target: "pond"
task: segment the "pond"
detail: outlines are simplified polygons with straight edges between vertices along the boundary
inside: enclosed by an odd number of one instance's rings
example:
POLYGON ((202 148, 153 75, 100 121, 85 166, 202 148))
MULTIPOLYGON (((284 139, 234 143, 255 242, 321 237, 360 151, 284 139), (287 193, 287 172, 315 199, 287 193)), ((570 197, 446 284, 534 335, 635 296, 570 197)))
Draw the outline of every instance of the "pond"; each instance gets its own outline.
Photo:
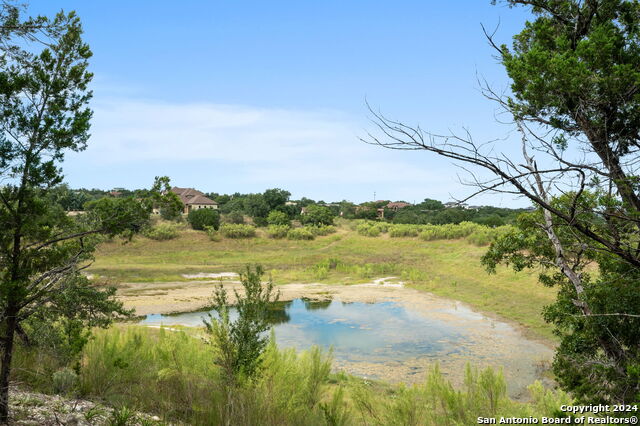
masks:
MULTIPOLYGON (((422 381, 431 365, 438 361, 444 374, 455 383, 462 384, 465 362, 482 367, 504 368, 510 394, 516 397, 523 393, 525 387, 536 379, 541 365, 552 357, 550 349, 539 343, 525 339, 510 325, 492 320, 461 305, 435 305, 431 311, 412 310, 410 306, 393 301, 370 303, 353 302, 345 303, 338 300, 318 301, 297 299, 273 304, 270 317, 279 347, 291 347, 302 350, 314 345, 333 349, 334 367, 360 376, 413 383, 422 381)), ((170 315, 148 315, 140 324, 151 326, 165 325, 202 326, 202 319, 208 313, 202 311, 170 315)))

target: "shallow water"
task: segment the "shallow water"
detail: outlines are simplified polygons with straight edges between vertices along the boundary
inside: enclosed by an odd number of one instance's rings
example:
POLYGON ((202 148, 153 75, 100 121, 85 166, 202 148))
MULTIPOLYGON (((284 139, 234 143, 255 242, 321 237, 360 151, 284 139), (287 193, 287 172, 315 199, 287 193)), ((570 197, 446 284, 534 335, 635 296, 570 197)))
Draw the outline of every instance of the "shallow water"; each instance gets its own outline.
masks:
MULTIPOLYGON (((524 387, 536 379, 539 361, 551 359, 551 352, 545 345, 525 339, 510 325, 492 320, 458 304, 449 305, 435 304, 431 310, 418 312, 402 304, 390 301, 374 303, 345 303, 335 300, 322 302, 296 299, 288 302, 279 302, 272 307, 271 318, 277 342, 280 347, 292 347, 302 350, 314 345, 333 349, 336 367, 357 375, 393 381, 420 382, 431 364, 438 362, 443 372, 454 382, 461 383, 465 362, 480 366, 504 367, 511 396, 522 394, 524 387)), ((144 325, 166 325, 201 326, 208 312, 191 312, 172 315, 149 315, 140 323, 144 325)))

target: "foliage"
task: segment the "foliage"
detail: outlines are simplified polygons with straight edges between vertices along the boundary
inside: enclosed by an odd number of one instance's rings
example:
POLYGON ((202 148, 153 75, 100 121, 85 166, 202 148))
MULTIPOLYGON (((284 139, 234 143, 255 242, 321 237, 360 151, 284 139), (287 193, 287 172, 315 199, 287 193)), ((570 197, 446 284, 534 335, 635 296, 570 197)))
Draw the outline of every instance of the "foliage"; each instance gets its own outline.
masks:
POLYGON ((525 211, 524 209, 512 209, 487 206, 472 208, 465 208, 459 207, 445 208, 439 201, 426 199, 423 203, 413 206, 406 207, 398 210, 392 218, 385 211, 385 219, 391 219, 392 223, 405 224, 457 224, 463 222, 472 222, 489 226, 498 226, 513 223, 519 214, 525 211))
POLYGON ((223 224, 220 228, 220 232, 224 237, 237 239, 238 238, 252 238, 256 236, 256 230, 254 226, 241 224, 223 224))
POLYGON ((287 237, 287 234, 290 229, 290 227, 286 225, 270 225, 267 229, 267 233, 268 237, 276 239, 281 239, 287 237))
POLYGON ((184 206, 179 196, 171 190, 170 180, 166 175, 161 177, 156 177, 151 193, 151 199, 152 207, 158 208, 160 212, 160 216, 165 220, 174 221, 178 221, 182 219, 182 214, 184 206))
POLYGON ((244 198, 243 203, 244 211, 250 216, 254 218, 266 218, 270 210, 270 206, 269 205, 262 194, 249 194, 244 198))
POLYGON ((216 358, 216 363, 222 370, 225 382, 234 384, 239 380, 256 376, 261 363, 261 357, 270 339, 263 335, 270 327, 267 314, 270 303, 278 301, 279 292, 274 291, 271 279, 265 284, 261 283, 264 270, 259 264, 252 269, 249 265, 240 275, 240 279, 244 292, 242 296, 238 291, 234 290, 237 317, 236 321, 231 321, 229 303, 226 290, 221 283, 216 289, 212 301, 213 306, 219 317, 215 318, 209 315, 209 319, 205 321, 207 331, 213 336, 217 351, 216 358))
POLYGON ((389 236, 394 238, 399 237, 414 237, 418 236, 420 228, 414 225, 393 225, 389 227, 388 232, 389 236))
POLYGON ((112 235, 139 232, 148 221, 149 209, 132 198, 94 202, 91 213, 74 219, 67 216, 50 191, 62 181, 60 163, 68 151, 82 151, 86 146, 92 112, 88 107, 91 95, 88 85, 93 75, 88 70, 88 59, 93 55, 82 39, 82 27, 75 13, 60 13, 53 19, 42 17, 22 21, 19 9, 5 2, 0 13, 2 28, 2 54, 0 58, 0 120, 3 130, 0 136, 0 168, 3 185, 0 189, 0 275, 0 342, 2 365, 0 372, 0 422, 6 422, 8 417, 8 386, 15 334, 26 320, 42 317, 55 321, 59 319, 70 324, 85 324, 91 320, 86 318, 94 309, 99 316, 112 314, 101 309, 114 307, 113 302, 101 303, 113 296, 93 288, 80 276, 79 271, 91 259, 99 234, 112 235), (84 296, 83 300, 66 300, 77 296, 84 296), (73 312, 67 309, 70 304, 75 306, 73 312), (96 310, 94 302, 102 305, 96 310))
POLYGON ((334 233, 338 231, 337 230, 335 226, 331 225, 316 225, 312 226, 307 226, 303 228, 305 228, 311 232, 314 236, 326 236, 334 233))
MULTIPOLYGON (((560 383, 584 401, 609 404, 615 401, 634 401, 640 399, 640 387, 637 374, 637 367, 640 363, 640 353, 634 346, 640 339, 640 274, 638 270, 612 255, 595 249, 590 249, 575 239, 575 235, 568 227, 557 226, 557 235, 564 249, 563 258, 572 264, 575 272, 580 274, 582 284, 578 288, 556 267, 557 255, 547 234, 538 224, 544 221, 542 211, 521 215, 516 228, 512 228, 497 239, 482 259, 489 270, 494 271, 497 264, 505 263, 517 270, 542 267, 540 280, 544 285, 558 287, 557 300, 544 309, 544 319, 555 325, 555 333, 562 339, 554 363, 554 371, 560 383), (598 273, 593 275, 588 267, 594 261, 598 266, 598 273), (625 315, 607 314, 624 311, 625 315), (585 313, 584 306, 590 309, 585 313)), ((570 194, 554 200, 554 207, 561 209, 570 209, 570 194)), ((588 204, 597 201, 591 194, 583 194, 584 212, 588 204)), ((578 220, 586 220, 586 212, 578 220)))
POLYGON ((334 216, 332 212, 329 208, 315 204, 306 207, 306 211, 305 214, 301 216, 301 221, 303 224, 322 225, 333 225, 333 220, 334 216))
POLYGON ((70 393, 77 385, 78 381, 78 377, 77 373, 73 370, 69 368, 65 367, 58 370, 52 376, 52 382, 55 393, 66 395, 70 393))
POLYGON ((233 210, 235 211, 232 211, 224 217, 223 216, 223 221, 224 223, 237 224, 244 224, 244 217, 241 211, 237 210, 233 210))
POLYGON ((191 227, 195 230, 205 230, 206 227, 211 227, 216 230, 220 227, 220 216, 217 210, 205 208, 190 211, 187 217, 187 221, 190 223, 191 227))
POLYGON ((202 340, 183 331, 156 330, 137 327, 118 327, 98 332, 85 350, 81 379, 81 390, 84 395, 105 400, 112 404, 123 406, 134 406, 141 410, 156 413, 168 421, 195 424, 263 424, 267 425, 340 424, 339 419, 345 424, 422 424, 429 425, 454 424, 476 424, 477 416, 529 417, 556 417, 561 405, 574 403, 565 393, 546 390, 537 382, 529 388, 531 401, 527 403, 515 402, 506 397, 504 379, 500 373, 489 370, 479 371, 467 366, 465 386, 455 390, 435 367, 424 383, 410 387, 389 385, 363 380, 343 374, 330 374, 331 357, 316 347, 299 354, 292 349, 279 350, 272 339, 263 352, 261 375, 252 380, 239 384, 228 393, 221 391, 225 387, 220 369, 211 363, 210 348, 202 340))
POLYGON ((389 226, 387 223, 381 222, 365 221, 360 223, 356 226, 356 230, 360 235, 372 237, 377 237, 384 233, 388 232, 389 226))
POLYGON ((313 240, 315 237, 314 233, 307 227, 298 228, 290 229, 287 233, 287 238, 291 240, 313 240))
POLYGON ((268 189, 263 193, 263 197, 269 208, 272 211, 284 205, 288 201, 291 194, 288 191, 276 188, 272 189, 268 189))
POLYGON ((86 227, 91 227, 110 237, 117 235, 124 235, 130 238, 135 234, 140 232, 149 225, 150 213, 149 207, 131 197, 124 198, 103 198, 93 201, 88 202, 85 206, 88 213, 84 216, 80 216, 78 225, 86 227))
POLYGON ((268 215, 266 220, 269 225, 277 225, 290 226, 291 222, 287 214, 281 211, 273 210, 268 215))
POLYGON ((161 241, 168 240, 176 238, 179 234, 179 227, 173 224, 169 223, 162 223, 146 229, 141 233, 146 237, 155 240, 161 241))

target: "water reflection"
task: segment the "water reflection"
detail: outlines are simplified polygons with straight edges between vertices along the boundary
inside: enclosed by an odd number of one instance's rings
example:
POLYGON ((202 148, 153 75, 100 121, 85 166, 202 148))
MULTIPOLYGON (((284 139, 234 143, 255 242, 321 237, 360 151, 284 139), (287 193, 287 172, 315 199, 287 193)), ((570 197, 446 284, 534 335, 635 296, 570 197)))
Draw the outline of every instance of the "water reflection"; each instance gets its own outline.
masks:
MULTIPOLYGON (((466 362, 482 366, 504 367, 511 390, 518 392, 537 378, 535 364, 541 356, 550 360, 551 351, 541 344, 524 339, 509 325, 491 320, 465 307, 439 305, 430 310, 414 311, 401 304, 389 301, 373 303, 330 301, 314 301, 307 298, 271 304, 269 311, 269 321, 273 328, 278 346, 282 348, 292 347, 302 351, 316 344, 326 349, 333 348, 334 364, 356 374, 393 381, 422 381, 425 366, 439 362, 447 376, 453 379, 461 377, 466 362)), ((166 325, 203 326, 202 319, 210 312, 215 318, 215 310, 169 315, 149 315, 140 323, 146 325, 166 325)), ((231 320, 238 318, 235 309, 230 309, 231 320)))
MULTIPOLYGON (((319 345, 326 348, 333 347, 336 358, 347 360, 365 358, 369 361, 376 362, 428 354, 432 355, 437 353, 450 354, 458 350, 455 344, 462 336, 455 326, 438 319, 428 319, 391 302, 373 303, 363 303, 359 302, 345 303, 331 300, 317 301, 306 299, 297 299, 290 301, 273 303, 268 310, 268 320, 274 329, 278 345, 282 347, 294 347, 298 349, 305 349, 313 345, 319 345)), ((164 316, 160 315, 150 315, 140 323, 148 325, 174 325, 201 326, 203 317, 208 313, 216 317, 215 311, 203 311, 164 316)), ((237 316, 237 311, 232 308, 229 314, 233 321, 237 316)))

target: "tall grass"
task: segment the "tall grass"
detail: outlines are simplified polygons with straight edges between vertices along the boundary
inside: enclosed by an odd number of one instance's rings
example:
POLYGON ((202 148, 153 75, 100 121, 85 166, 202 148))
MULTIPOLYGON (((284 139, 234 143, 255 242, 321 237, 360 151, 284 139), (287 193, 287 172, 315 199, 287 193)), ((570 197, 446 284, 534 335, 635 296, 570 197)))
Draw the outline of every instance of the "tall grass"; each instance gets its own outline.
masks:
POLYGON ((442 376, 436 364, 424 384, 410 387, 401 387, 394 396, 380 395, 363 388, 358 389, 354 394, 355 403, 361 412, 365 412, 374 420, 373 424, 390 425, 476 425, 478 417, 534 417, 539 419, 543 416, 557 415, 560 404, 570 404, 572 399, 562 392, 545 391, 541 384, 537 382, 529 388, 533 401, 527 404, 520 403, 510 400, 506 393, 506 384, 501 372, 497 373, 490 369, 479 371, 467 365, 465 373, 465 386, 461 389, 456 389, 442 376))
MULTIPOLYGON (((565 393, 544 389, 540 383, 530 386, 531 403, 520 403, 507 398, 504 376, 489 369, 482 371, 467 367, 464 388, 456 389, 444 378, 436 365, 423 384, 411 386, 393 385, 361 379, 342 373, 331 373, 331 354, 314 347, 301 353, 291 349, 279 350, 272 339, 262 357, 262 364, 257 377, 229 386, 214 363, 216 345, 205 341, 194 329, 188 332, 174 329, 153 329, 134 326, 117 326, 107 330, 98 330, 83 352, 77 387, 79 396, 101 400, 112 406, 125 407, 158 415, 168 422, 183 422, 188 424, 245 425, 467 425, 476 424, 476 417, 526 417, 557 416, 559 405, 572 403, 565 393)), ((65 391, 76 382, 74 374, 66 374, 74 379, 64 383, 65 391)))
POLYGON ((220 226, 220 232, 224 237, 237 239, 242 238, 252 238, 256 236, 256 228, 251 225, 239 224, 235 224, 225 223, 220 226))
POLYGON ((319 405, 329 378, 331 360, 330 355, 314 348, 300 354, 293 350, 279 351, 274 344, 270 344, 264 354, 260 379, 228 388, 213 361, 215 346, 182 331, 162 328, 158 330, 130 326, 97 331, 95 337, 87 346, 83 355, 80 382, 80 393, 86 396, 103 399, 112 405, 133 407, 138 410, 159 414, 169 421, 179 420, 200 424, 321 424, 324 415, 319 405))

